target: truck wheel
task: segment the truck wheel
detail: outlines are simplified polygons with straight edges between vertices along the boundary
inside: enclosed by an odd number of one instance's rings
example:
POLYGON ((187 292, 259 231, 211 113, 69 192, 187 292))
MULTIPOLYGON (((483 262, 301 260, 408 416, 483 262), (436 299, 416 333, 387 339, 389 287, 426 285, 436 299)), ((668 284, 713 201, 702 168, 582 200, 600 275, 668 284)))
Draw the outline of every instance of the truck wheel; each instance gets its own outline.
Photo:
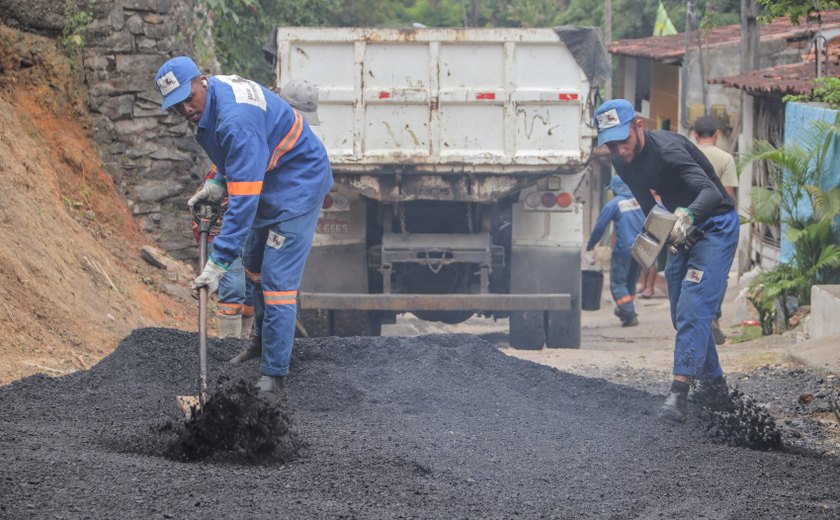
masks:
POLYGON ((538 350, 542 348, 545 340, 545 320, 543 311, 519 311, 510 313, 509 336, 510 346, 515 349, 523 349, 538 350))
POLYGON ((550 311, 547 313, 546 328, 546 346, 549 348, 565 348, 576 349, 580 347, 581 337, 581 312, 579 308, 577 310, 561 311, 550 311))

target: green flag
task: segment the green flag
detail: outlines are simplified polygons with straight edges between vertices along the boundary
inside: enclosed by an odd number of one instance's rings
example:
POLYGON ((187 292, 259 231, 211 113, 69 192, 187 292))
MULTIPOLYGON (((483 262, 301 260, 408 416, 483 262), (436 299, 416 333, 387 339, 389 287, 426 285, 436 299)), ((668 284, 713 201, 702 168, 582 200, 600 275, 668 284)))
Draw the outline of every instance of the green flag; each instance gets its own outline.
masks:
POLYGON ((655 26, 653 34, 655 36, 671 35, 678 34, 667 13, 661 0, 660 0, 657 11, 655 26))

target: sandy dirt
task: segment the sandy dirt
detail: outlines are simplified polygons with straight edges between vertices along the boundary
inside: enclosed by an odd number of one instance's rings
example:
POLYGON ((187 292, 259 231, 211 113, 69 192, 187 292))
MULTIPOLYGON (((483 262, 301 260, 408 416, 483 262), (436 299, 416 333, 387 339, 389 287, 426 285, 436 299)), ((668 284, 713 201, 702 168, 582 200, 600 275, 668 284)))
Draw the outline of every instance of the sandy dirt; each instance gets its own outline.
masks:
POLYGON ((89 368, 114 349, 133 328, 155 325, 194 328, 195 318, 194 304, 166 294, 159 289, 167 280, 166 273, 141 261, 138 249, 151 241, 141 233, 102 165, 90 139, 90 130, 84 106, 85 91, 75 80, 73 69, 54 41, 17 32, 0 24, 0 244, 0 337, 0 385, 34 373, 59 375, 89 368))

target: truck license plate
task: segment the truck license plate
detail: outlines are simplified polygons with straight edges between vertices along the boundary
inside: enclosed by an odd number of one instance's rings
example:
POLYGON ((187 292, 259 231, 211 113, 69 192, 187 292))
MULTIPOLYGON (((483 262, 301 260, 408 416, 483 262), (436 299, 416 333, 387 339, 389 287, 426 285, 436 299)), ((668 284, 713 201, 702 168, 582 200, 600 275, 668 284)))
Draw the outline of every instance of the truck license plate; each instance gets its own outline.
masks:
POLYGON ((317 233, 324 234, 345 234, 350 232, 350 226, 348 220, 336 219, 319 219, 316 230, 317 233))

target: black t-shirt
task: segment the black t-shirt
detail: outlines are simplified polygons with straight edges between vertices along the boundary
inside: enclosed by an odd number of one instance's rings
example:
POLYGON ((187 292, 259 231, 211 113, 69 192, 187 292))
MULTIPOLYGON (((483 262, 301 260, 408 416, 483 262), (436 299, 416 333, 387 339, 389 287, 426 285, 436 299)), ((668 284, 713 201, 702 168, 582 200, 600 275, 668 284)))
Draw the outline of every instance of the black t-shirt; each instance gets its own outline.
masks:
POLYGON ((645 145, 641 152, 628 164, 613 158, 612 162, 618 174, 627 183, 646 215, 656 203, 649 189, 653 189, 659 195, 662 203, 672 213, 679 207, 686 207, 692 212, 696 224, 712 216, 724 214, 734 209, 734 201, 728 196, 713 167, 701 150, 683 135, 667 131, 652 131, 644 130, 645 145))

